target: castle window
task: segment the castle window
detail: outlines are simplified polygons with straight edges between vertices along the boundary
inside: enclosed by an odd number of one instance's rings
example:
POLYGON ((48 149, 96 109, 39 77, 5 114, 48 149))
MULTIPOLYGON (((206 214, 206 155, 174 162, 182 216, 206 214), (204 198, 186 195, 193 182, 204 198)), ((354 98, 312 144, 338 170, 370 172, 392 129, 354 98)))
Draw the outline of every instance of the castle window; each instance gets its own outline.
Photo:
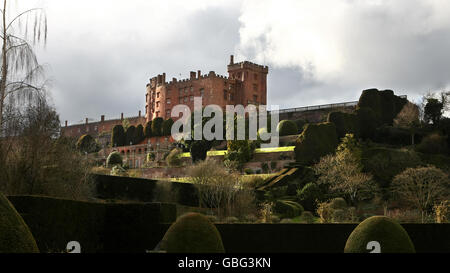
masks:
POLYGON ((80 128, 78 128, 78 133, 80 133, 80 128))
POLYGON ((233 99, 233 94, 231 93, 229 93, 229 100, 232 101, 233 99))
POLYGON ((188 88, 186 86, 184 89, 184 93, 187 94, 188 92, 188 88))
POLYGON ((193 86, 191 86, 190 89, 191 92, 195 91, 194 90, 193 86))
POLYGON ((258 90, 258 85, 257 84, 253 84, 253 90, 256 91, 258 90))
POLYGON ((160 92, 158 92, 156 97, 159 98, 160 96, 160 92))
POLYGON ((254 104, 255 102, 256 104, 258 96, 257 95, 253 95, 254 104))
POLYGON ((190 96, 190 101, 194 101, 194 96, 190 96))
POLYGON ((203 96, 204 94, 204 90, 202 87, 200 90, 200 96, 204 97, 203 96))
POLYGON ((167 99, 166 100, 166 104, 171 104, 171 99, 169 98, 167 99))
POLYGON ((170 96, 171 92, 171 90, 169 89, 167 89, 167 96, 170 96))
POLYGON ((181 97, 179 97, 179 102, 180 104, 183 100, 183 98, 181 97))
POLYGON ((156 104, 157 109, 160 105, 160 102, 158 100, 156 103, 156 104))
POLYGON ((257 80, 257 75, 258 74, 254 73, 254 80, 257 80))
POLYGON ((228 96, 227 97, 227 92, 228 91, 224 90, 224 100, 227 100, 228 96))
POLYGON ((166 110, 166 118, 170 118, 171 116, 171 110, 166 110))
POLYGON ((181 87, 179 90, 179 95, 182 95, 183 93, 183 89, 181 87))
POLYGON ((156 111, 156 117, 159 117, 159 111, 156 111))
POLYGON ((187 102, 188 101, 188 97, 184 97, 184 102, 187 102))

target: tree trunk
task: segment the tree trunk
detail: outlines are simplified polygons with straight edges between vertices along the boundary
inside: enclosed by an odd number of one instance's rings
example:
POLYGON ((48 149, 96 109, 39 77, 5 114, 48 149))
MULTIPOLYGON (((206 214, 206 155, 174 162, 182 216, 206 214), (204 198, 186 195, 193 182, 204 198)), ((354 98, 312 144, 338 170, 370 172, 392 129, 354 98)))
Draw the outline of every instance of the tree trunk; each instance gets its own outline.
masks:
POLYGON ((6 31, 6 0, 4 0, 3 14, 2 18, 3 28, 3 36, 2 55, 2 63, 1 72, 2 72, 0 84, 0 133, 3 126, 3 116, 4 102, 6 91, 7 66, 6 49, 7 42, 6 31))

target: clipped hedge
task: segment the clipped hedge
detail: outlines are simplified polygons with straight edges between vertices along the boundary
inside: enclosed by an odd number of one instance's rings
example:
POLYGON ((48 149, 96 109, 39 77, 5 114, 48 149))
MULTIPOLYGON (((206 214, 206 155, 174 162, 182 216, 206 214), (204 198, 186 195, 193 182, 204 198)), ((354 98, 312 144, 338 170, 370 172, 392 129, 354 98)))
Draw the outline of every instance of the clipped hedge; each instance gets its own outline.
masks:
POLYGON ((197 213, 188 213, 176 219, 178 220, 169 227, 161 242, 161 249, 169 253, 223 253, 225 252, 220 233, 212 222, 204 215, 197 213))
POLYGON ((152 120, 151 127, 152 136, 162 136, 162 127, 164 120, 164 119, 160 117, 156 117, 156 118, 152 120))
POLYGON ((279 134, 279 136, 283 136, 294 135, 298 133, 298 129, 297 125, 294 121, 288 120, 281 120, 277 126, 277 131, 279 134))
POLYGON ((0 193, 0 253, 38 253, 39 251, 38 247, 34 238, 29 228, 22 218, 11 203, 4 195, 0 193))
POLYGON ((277 200, 274 205, 274 212, 281 215, 279 216, 282 218, 293 218, 299 216, 303 213, 304 210, 302 206, 296 202, 292 201, 284 200, 277 200))
POLYGON ((107 167, 111 167, 115 165, 120 165, 121 167, 123 163, 123 159, 121 154, 117 151, 112 151, 108 156, 106 162, 107 167))
POLYGON ((165 136, 170 136, 171 134, 171 130, 174 123, 173 119, 171 118, 168 119, 163 121, 162 126, 162 135, 165 136))
POLYGON ((381 248, 381 253, 415 253, 415 248, 408 234, 400 224, 394 220, 390 218, 382 216, 373 216, 360 223, 353 231, 350 235, 346 243, 344 250, 345 253, 368 253, 367 244, 372 241, 375 241, 379 243, 381 248))
POLYGON ((304 130, 296 140, 296 145, 294 150, 297 162, 307 165, 316 162, 323 156, 334 152, 338 145, 338 139, 336 131, 336 127, 333 123, 325 122, 326 123, 311 124, 307 124, 304 130))
POLYGON ((337 111, 339 112, 332 112, 328 114, 327 121, 330 122, 334 123, 336 127, 336 132, 338 136, 339 139, 343 138, 347 133, 351 133, 357 137, 359 136, 359 131, 358 116, 355 114, 351 114, 343 112, 337 111))
POLYGON ((125 131, 122 125, 115 125, 112 130, 111 139, 111 146, 114 147, 124 146, 125 144, 126 139, 125 138, 125 131))
POLYGON ((176 208, 175 204, 153 203, 138 203, 134 202, 120 203, 109 203, 87 202, 39 196, 9 196, 9 198, 30 228, 36 239, 37 244, 42 252, 60 252, 64 251, 69 241, 78 241, 81 246, 81 252, 85 253, 106 252, 143 252, 154 248, 158 242, 158 237, 160 233, 160 224, 173 222, 176 217, 176 208))
POLYGON ((382 124, 391 125, 393 124, 393 120, 402 109, 406 103, 408 99, 396 96, 392 90, 386 90, 380 91, 377 89, 368 89, 363 91, 358 102, 357 109, 364 108, 368 108, 372 110, 374 114, 380 125, 382 124))

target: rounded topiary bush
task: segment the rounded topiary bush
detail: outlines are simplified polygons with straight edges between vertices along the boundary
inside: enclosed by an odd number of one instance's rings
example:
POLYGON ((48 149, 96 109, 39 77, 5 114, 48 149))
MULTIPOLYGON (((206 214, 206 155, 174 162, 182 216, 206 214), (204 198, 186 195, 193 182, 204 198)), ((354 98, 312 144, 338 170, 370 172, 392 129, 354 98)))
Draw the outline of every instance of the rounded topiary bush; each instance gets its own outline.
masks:
POLYGON ((115 165, 121 165, 123 164, 123 160, 121 154, 119 152, 115 151, 114 151, 110 153, 106 161, 107 166, 110 167, 114 166, 115 165))
POLYGON ((278 124, 277 129, 278 134, 279 132, 279 136, 283 136, 294 135, 298 133, 298 129, 297 125, 294 121, 288 120, 283 120, 278 124))
POLYGON ((339 198, 334 198, 330 203, 330 207, 333 209, 343 209, 347 208, 347 204, 344 198, 338 197, 339 198))
POLYGON ((35 240, 28 227, 22 218, 13 206, 9 201, 4 195, 0 193, 0 253, 38 253, 39 251, 35 240))
POLYGON ((372 241, 377 241, 380 245, 381 249, 381 253, 415 253, 415 248, 408 234, 400 224, 393 219, 383 216, 373 216, 360 223, 353 231, 348 238, 344 250, 345 253, 367 253, 371 251, 367 249, 367 244, 372 241))
POLYGON ((161 242, 161 249, 169 253, 223 253, 225 252, 220 233, 212 222, 204 215, 197 213, 189 213, 178 218, 176 222, 171 225, 164 236, 161 242))
POLYGON ((273 209, 275 213, 279 214, 281 218, 293 218, 299 216, 303 213, 304 209, 301 205, 296 202, 292 201, 284 200, 277 200, 274 205, 273 209))

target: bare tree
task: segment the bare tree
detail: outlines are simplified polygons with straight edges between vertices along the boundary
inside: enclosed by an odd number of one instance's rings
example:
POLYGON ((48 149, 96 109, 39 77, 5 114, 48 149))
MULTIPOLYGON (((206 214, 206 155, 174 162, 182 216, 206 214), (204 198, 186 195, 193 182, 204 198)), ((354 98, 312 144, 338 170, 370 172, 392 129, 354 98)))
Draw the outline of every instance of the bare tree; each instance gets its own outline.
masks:
POLYGON ((426 166, 428 167, 409 168, 399 174, 394 178, 391 186, 394 192, 402 199, 408 202, 422 211, 422 223, 424 220, 424 216, 427 210, 431 208, 436 202, 448 199, 449 195, 448 194, 449 180, 448 175, 441 170, 433 166, 426 166))
POLYGON ((419 107, 411 102, 407 102, 402 109, 398 114, 394 120, 394 126, 405 129, 409 130, 409 131, 411 135, 411 144, 414 145, 415 143, 414 138, 416 131, 419 126, 419 107))
POLYGON ((18 101, 31 100, 36 99, 35 95, 44 90, 45 84, 38 84, 43 78, 43 69, 39 64, 33 50, 32 45, 42 42, 45 44, 47 37, 47 19, 44 11, 38 8, 28 9, 13 16, 8 16, 11 4, 7 0, 3 0, 3 9, 0 9, 2 17, 0 38, 2 43, 1 58, 0 100, 0 129, 3 129, 5 104, 7 98, 13 104, 18 101))

